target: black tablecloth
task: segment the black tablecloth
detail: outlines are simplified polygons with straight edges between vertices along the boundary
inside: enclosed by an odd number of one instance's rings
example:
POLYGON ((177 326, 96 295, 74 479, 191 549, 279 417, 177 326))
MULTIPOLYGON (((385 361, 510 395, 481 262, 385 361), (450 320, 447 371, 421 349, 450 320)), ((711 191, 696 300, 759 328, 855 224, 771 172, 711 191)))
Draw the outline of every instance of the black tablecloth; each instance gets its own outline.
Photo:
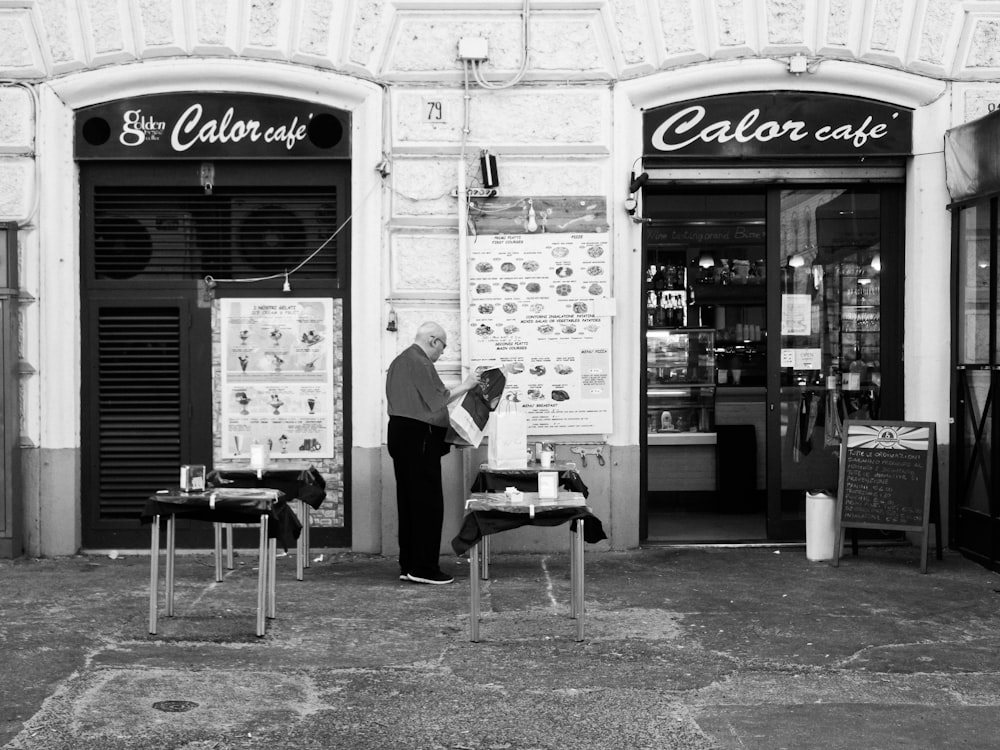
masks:
POLYGON ((214 494, 212 490, 200 493, 186 493, 174 489, 164 493, 159 493, 148 498, 140 517, 142 523, 151 523, 155 516, 174 516, 179 519, 193 520, 217 523, 259 523, 261 514, 267 512, 269 517, 268 537, 277 539, 286 551, 296 543, 302 527, 296 515, 284 498, 284 493, 277 491, 278 500, 266 500, 259 497, 240 497, 226 496, 224 489, 214 494), (212 494, 216 495, 215 508, 211 504, 212 494))
POLYGON ((525 469, 497 469, 481 468, 469 492, 503 492, 508 486, 513 486, 522 491, 537 491, 537 476, 540 471, 556 471, 559 475, 559 486, 568 491, 583 493, 585 499, 589 494, 588 488, 574 468, 554 466, 550 469, 542 469, 534 467, 525 469))
POLYGON ((277 489, 284 493, 286 500, 301 500, 314 509, 319 509, 326 497, 325 480, 315 467, 311 466, 305 469, 297 468, 283 468, 279 466, 259 470, 242 467, 216 468, 211 471, 206 478, 209 486, 220 488, 232 487, 241 488, 266 488, 277 489))
POLYGON ((592 544, 607 538, 601 521, 585 507, 576 507, 541 510, 536 506, 533 518, 526 512, 517 513, 501 511, 468 511, 458 534, 451 542, 452 547, 457 554, 461 555, 474 545, 484 536, 528 525, 550 527, 569 522, 574 530, 577 520, 584 519, 584 540, 592 544))

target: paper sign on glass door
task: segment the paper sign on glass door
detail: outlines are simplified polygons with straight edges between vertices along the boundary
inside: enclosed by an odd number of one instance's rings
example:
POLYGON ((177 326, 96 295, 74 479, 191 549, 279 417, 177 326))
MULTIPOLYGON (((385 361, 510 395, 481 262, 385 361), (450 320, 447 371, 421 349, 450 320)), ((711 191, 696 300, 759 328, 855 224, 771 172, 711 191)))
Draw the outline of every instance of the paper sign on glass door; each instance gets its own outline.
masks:
POLYGON ((809 294, 783 294, 782 299, 781 322, 781 336, 806 336, 811 334, 811 299, 809 294))

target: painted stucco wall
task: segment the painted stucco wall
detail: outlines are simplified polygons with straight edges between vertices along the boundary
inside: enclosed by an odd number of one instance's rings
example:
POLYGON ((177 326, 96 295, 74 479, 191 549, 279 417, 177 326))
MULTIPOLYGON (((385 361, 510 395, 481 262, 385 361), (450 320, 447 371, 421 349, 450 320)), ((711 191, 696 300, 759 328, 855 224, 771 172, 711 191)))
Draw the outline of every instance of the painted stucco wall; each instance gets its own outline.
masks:
MULTIPOLYGON (((26 454, 23 505, 29 554, 72 554, 79 544, 80 365, 76 170, 71 153, 72 108, 91 102, 152 90, 261 90, 328 101, 351 110, 364 127, 355 134, 353 205, 353 543, 361 551, 393 551, 393 487, 385 453, 381 375, 420 322, 431 317, 444 323, 451 342, 460 342, 458 203, 452 195, 460 172, 475 175, 479 148, 486 147, 500 159, 501 195, 606 195, 611 209, 617 314, 614 325, 616 410, 606 466, 588 466, 584 479, 607 495, 604 511, 615 548, 638 543, 637 305, 639 234, 620 209, 630 168, 638 154, 640 109, 710 89, 781 88, 882 92, 915 106, 915 154, 908 169, 906 298, 922 301, 906 307, 906 418, 934 420, 948 434, 948 235, 941 150, 944 130, 1000 106, 1000 8, 986 0, 539 0, 531 2, 529 64, 520 84, 498 91, 471 85, 466 101, 457 45, 461 37, 486 37, 490 50, 484 70, 491 81, 509 81, 522 61, 521 1, 431 0, 26 0, 0 6, 0 218, 21 223, 21 443, 26 454), (787 72, 788 57, 806 54, 809 72, 796 77, 787 72), (385 157, 392 171, 383 182, 374 166, 385 157), (390 313, 398 320, 398 333, 385 331, 390 313), (466 163, 459 163, 467 114, 466 163)), ((462 486, 476 458, 454 456, 446 469, 455 523, 462 486)), ((440 365, 447 383, 460 379, 461 346, 453 345, 440 365)), ((563 537, 526 535, 505 543, 533 548, 564 544, 563 537)))

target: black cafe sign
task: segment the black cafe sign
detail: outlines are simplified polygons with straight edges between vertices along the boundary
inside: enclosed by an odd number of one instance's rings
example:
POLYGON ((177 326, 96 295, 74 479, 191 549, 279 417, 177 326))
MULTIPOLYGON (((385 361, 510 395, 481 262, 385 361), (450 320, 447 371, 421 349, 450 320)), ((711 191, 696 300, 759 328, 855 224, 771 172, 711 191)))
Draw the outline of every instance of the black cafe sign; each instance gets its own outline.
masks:
POLYGON ((753 92, 690 100, 649 110, 644 115, 644 155, 646 159, 669 158, 761 159, 799 157, 859 157, 908 155, 912 150, 912 114, 910 110, 873 100, 810 92, 753 92))
POLYGON ((297 99, 237 93, 191 92, 144 96, 100 104, 76 112, 75 155, 77 159, 168 158, 219 159, 238 158, 349 158, 350 115, 344 111, 297 99))

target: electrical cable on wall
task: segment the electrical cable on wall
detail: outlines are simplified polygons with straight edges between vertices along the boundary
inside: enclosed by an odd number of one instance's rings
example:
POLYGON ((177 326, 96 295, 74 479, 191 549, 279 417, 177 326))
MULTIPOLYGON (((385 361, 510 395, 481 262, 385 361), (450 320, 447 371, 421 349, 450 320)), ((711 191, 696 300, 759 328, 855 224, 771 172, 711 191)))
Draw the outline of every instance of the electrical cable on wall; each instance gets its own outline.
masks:
POLYGON ((472 61, 472 71, 477 84, 485 89, 496 90, 508 88, 517 84, 522 80, 528 68, 529 62, 529 17, 530 13, 529 0, 523 0, 522 13, 522 36, 523 42, 521 66, 512 78, 505 82, 493 82, 486 79, 480 67, 480 61, 476 60, 472 61))
MULTIPOLYGON (((354 215, 353 211, 337 228, 334 232, 303 260, 291 269, 261 277, 247 278, 216 278, 210 275, 206 275, 204 281, 209 290, 213 289, 218 283, 255 283, 272 280, 283 279, 283 291, 291 291, 289 277, 301 269, 330 244, 351 221, 354 215)), ((365 204, 377 187, 381 186, 382 182, 375 182, 370 190, 357 205, 358 209, 365 204)))

